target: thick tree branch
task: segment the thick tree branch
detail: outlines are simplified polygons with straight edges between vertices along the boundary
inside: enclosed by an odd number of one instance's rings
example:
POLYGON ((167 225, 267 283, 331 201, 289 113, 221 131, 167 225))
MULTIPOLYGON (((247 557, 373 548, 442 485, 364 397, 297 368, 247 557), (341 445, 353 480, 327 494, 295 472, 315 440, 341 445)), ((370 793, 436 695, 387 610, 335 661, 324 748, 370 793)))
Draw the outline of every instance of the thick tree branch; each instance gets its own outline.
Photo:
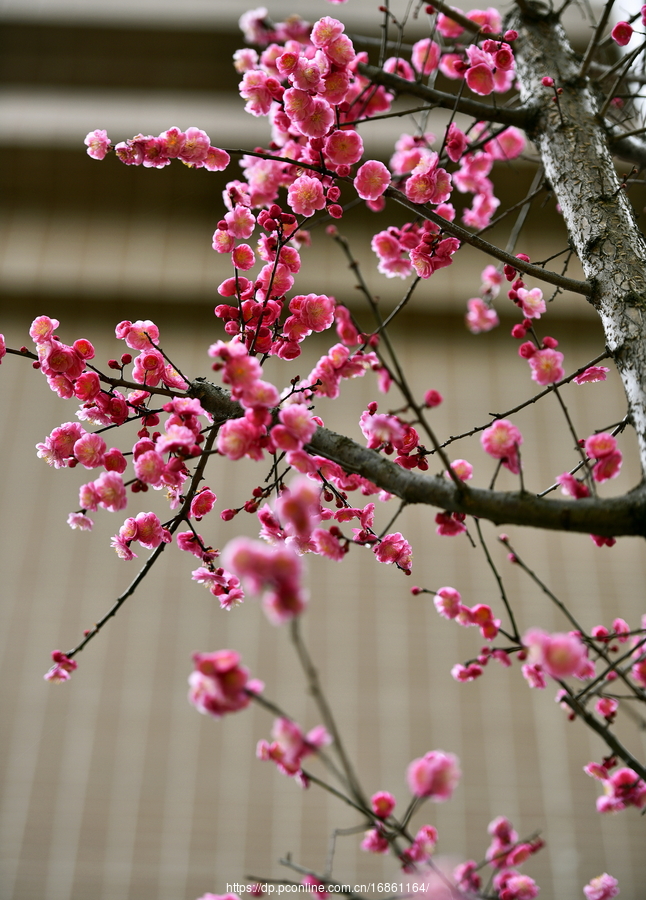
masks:
POLYGON ((418 82, 410 81, 371 65, 359 64, 358 69, 361 74, 375 84, 380 84, 399 94, 414 96, 427 101, 431 105, 457 111, 481 121, 494 122, 499 124, 527 129, 538 113, 538 108, 531 99, 524 106, 515 108, 497 107, 466 97, 461 97, 441 91, 418 82))
POLYGON ((389 186, 384 194, 416 214, 436 224, 446 233, 458 238, 462 243, 466 243, 502 262, 513 266, 518 270, 537 279, 554 285, 563 289, 589 297, 593 291, 593 287, 590 283, 570 278, 521 260, 504 250, 459 226, 442 218, 429 207, 416 204, 409 200, 403 192, 389 186))
MULTIPOLYGON (((319 427, 306 449, 337 463, 348 473, 359 473, 376 485, 410 504, 424 504, 489 520, 497 525, 514 524, 556 530, 589 533, 607 536, 634 535, 646 537, 646 487, 641 487, 621 497, 608 499, 586 498, 579 500, 546 499, 526 492, 500 492, 463 486, 459 489, 445 477, 431 477, 402 468, 384 456, 328 429, 319 427)), ((202 406, 218 420, 241 417, 243 410, 224 389, 199 378, 190 385, 189 393, 200 400, 202 406)))

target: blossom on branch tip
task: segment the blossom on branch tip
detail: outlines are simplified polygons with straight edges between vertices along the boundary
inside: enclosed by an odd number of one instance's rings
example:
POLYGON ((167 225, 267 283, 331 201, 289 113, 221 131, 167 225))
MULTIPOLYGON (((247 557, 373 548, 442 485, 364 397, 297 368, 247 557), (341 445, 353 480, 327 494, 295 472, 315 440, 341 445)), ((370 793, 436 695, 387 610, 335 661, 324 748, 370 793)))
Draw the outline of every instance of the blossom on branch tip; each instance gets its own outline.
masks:
POLYGON ((99 160, 103 160, 110 149, 112 145, 106 131, 98 129, 87 134, 84 141, 87 147, 87 152, 90 157, 99 160))
POLYGON ((606 380, 609 369, 604 366, 590 366, 583 372, 572 379, 578 385, 606 380))
POLYGON ((412 549, 410 545, 403 537, 400 533, 392 533, 385 536, 379 543, 374 546, 373 551, 377 559, 381 562, 388 564, 396 564, 398 568, 402 569, 406 575, 410 575, 412 564, 412 549))
POLYGON ((51 654, 54 664, 44 676, 44 680, 59 683, 69 680, 71 673, 78 667, 78 663, 59 650, 54 650, 51 654))
POLYGON ((633 33, 633 29, 629 22, 621 21, 616 24, 612 30, 611 35, 612 40, 620 46, 625 46, 630 42, 633 33))
POLYGON ((474 680, 483 674, 483 670, 480 665, 473 663, 465 667, 463 664, 457 664, 451 668, 451 674, 456 681, 463 682, 469 682, 474 680))

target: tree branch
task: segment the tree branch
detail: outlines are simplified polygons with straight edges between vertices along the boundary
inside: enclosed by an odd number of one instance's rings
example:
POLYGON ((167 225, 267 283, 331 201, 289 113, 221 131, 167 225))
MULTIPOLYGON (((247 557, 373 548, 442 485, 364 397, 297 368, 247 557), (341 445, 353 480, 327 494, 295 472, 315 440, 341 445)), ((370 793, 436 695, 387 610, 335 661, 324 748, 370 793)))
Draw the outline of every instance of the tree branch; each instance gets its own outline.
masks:
MULTIPOLYGON (((404 469, 380 454, 326 428, 319 427, 305 450, 339 464, 347 473, 359 473, 378 486, 410 504, 424 504, 489 520, 497 525, 514 524, 554 530, 590 533, 606 536, 636 535, 646 537, 646 487, 642 486, 620 497, 607 499, 585 498, 578 500, 545 499, 526 492, 501 492, 463 486, 461 490, 445 477, 431 477, 404 469)), ((205 409, 219 419, 237 418, 243 415, 242 407, 223 389, 199 378, 190 385, 189 394, 199 399, 205 409)))
POLYGON ((591 296, 593 292, 593 287, 590 283, 569 278, 536 265, 523 261, 493 244, 457 225, 444 219, 427 206, 416 204, 409 200, 406 195, 394 188, 388 187, 384 194, 418 215, 436 224, 445 232, 497 259, 502 262, 513 266, 518 270, 537 279, 585 296, 591 296))
POLYGON ((409 81, 395 74, 386 72, 379 68, 368 64, 359 64, 358 71, 373 83, 382 85, 399 94, 414 96, 425 100, 431 105, 457 111, 481 121, 494 122, 508 126, 512 125, 525 129, 529 127, 538 113, 538 107, 529 100, 524 106, 515 108, 497 107, 466 97, 457 98, 456 95, 447 93, 414 81, 409 81))

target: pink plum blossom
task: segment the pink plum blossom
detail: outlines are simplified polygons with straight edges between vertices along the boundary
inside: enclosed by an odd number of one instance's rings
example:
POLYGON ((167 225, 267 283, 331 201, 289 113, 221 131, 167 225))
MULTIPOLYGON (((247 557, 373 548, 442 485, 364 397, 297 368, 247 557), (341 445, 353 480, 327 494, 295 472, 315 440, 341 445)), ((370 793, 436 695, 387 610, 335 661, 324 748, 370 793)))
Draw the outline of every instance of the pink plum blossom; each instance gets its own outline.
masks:
POLYGON ((73 529, 78 529, 84 531, 90 531, 93 527, 93 521, 88 517, 80 513, 69 513, 67 520, 68 525, 73 529))
POLYGON ((378 854, 384 854, 388 852, 390 848, 389 842, 377 828, 366 831, 363 839, 360 845, 361 849, 367 852, 378 854))
POLYGON ((357 192, 360 197, 365 200, 375 200, 382 196, 390 183, 390 173, 384 164, 375 160, 369 160, 360 167, 354 180, 354 185, 357 192))
POLYGON ((587 455, 596 460, 592 473, 595 481, 603 482, 617 476, 621 468, 623 457, 621 451, 617 449, 617 442, 612 434, 605 432, 600 432, 587 438, 584 445, 587 455))
POLYGON ((344 32, 345 28, 344 24, 338 20, 332 17, 324 16, 313 25, 310 35, 310 39, 315 47, 319 48, 323 48, 339 37, 344 32))
POLYGON ((429 75, 438 68, 440 53, 440 48, 438 44, 426 38, 417 42, 413 45, 411 57, 413 65, 417 71, 424 75, 429 75))
POLYGON ((232 460, 240 459, 246 455, 259 460, 262 456, 262 452, 257 443, 260 433, 259 428, 245 418, 240 418, 226 421, 218 431, 217 448, 220 453, 232 460))
POLYGON ((73 659, 69 657, 61 651, 57 650, 50 653, 54 664, 44 676, 44 680, 59 683, 69 680, 71 673, 78 667, 78 663, 73 659))
POLYGON ((199 520, 206 515, 212 510, 217 498, 214 492, 207 487, 205 487, 196 494, 191 503, 189 515, 199 520))
POLYGON ((465 533, 467 529, 464 523, 465 514, 446 512, 438 512, 435 517, 435 521, 437 525, 437 534, 445 536, 456 536, 465 533))
POLYGON ((541 664, 531 664, 527 663, 522 666, 522 672, 523 676, 526 680, 531 688, 544 689, 546 688, 546 683, 541 664))
POLYGON ((523 643, 529 650, 529 657, 530 663, 538 663, 552 677, 556 679, 562 679, 573 675, 578 676, 587 662, 587 652, 585 646, 577 635, 564 633, 549 634, 539 629, 535 628, 528 630, 523 639, 523 643))
POLYGON ((374 814, 380 818, 385 819, 393 812, 396 804, 395 798, 388 792, 378 792, 371 796, 371 808, 374 814))
POLYGON ((599 813, 619 812, 630 806, 634 806, 642 810, 646 805, 646 784, 632 768, 622 767, 610 774, 605 767, 592 763, 584 767, 584 771, 589 775, 603 782, 604 794, 597 799, 596 806, 599 813))
POLYGON ((452 189, 451 179, 448 173, 438 165, 438 154, 432 153, 420 158, 405 186, 405 192, 408 199, 415 203, 421 204, 430 203, 439 204, 448 200, 452 189))
POLYGON ((410 545, 403 537, 400 533, 393 533, 385 536, 379 543, 375 545, 373 552, 379 561, 388 564, 395 564, 405 572, 405 574, 410 574, 412 563, 412 549, 410 545))
POLYGON ((326 155, 334 165, 352 165, 360 160, 363 154, 363 142, 359 134, 353 130, 348 129, 335 131, 325 140, 324 151, 326 155))
POLYGON ((494 89, 495 84, 491 67, 485 63, 479 63, 471 66, 467 71, 466 76, 467 84, 471 91, 483 96, 490 94, 494 89))
POLYGON ((295 124, 298 129, 305 135, 310 138, 322 138, 326 136, 334 122, 334 112, 328 101, 321 97, 317 97, 312 100, 307 114, 298 120, 295 124))
POLYGON ((611 900, 620 893, 617 879, 606 873, 604 873, 592 879, 582 890, 587 900, 611 900))
POLYGON ((247 582, 250 590, 256 592, 265 591, 262 599, 264 611, 272 624, 282 624, 300 614, 306 606, 307 597, 301 586, 301 564, 297 555, 289 546, 268 547, 266 544, 240 537, 230 542, 223 552, 223 563, 232 571, 247 582))
POLYGON ((534 879, 526 875, 517 873, 513 873, 505 882, 504 886, 499 894, 500 900, 534 900, 538 895, 540 890, 534 879))
POLYGON ((612 28, 611 37, 619 46, 625 46, 630 42, 633 33, 633 29, 629 22, 624 21, 620 21, 612 28))
POLYGON ((457 617, 462 607, 461 602, 461 595, 456 589, 447 586, 438 589, 434 598, 434 604, 439 614, 448 619, 453 619, 457 617))
POLYGON ((199 712, 219 718, 226 714, 238 711, 247 707, 250 702, 250 693, 260 693, 263 688, 262 683, 249 678, 249 673, 247 669, 239 665, 240 659, 239 654, 232 650, 221 650, 213 653, 197 653, 193 654, 194 670, 189 677, 189 701, 199 712))
POLYGON ((606 380, 609 369, 604 366, 590 366, 582 373, 574 377, 573 381, 578 385, 591 382, 597 382, 606 380))
POLYGON ((151 344, 156 344, 159 340, 159 331, 156 325, 150 320, 139 320, 135 322, 125 321, 116 326, 115 333, 117 338, 125 340, 127 346, 133 349, 142 350, 150 348, 151 344))
POLYGON ((87 134, 84 142, 88 148, 87 152, 90 157, 99 160, 103 160, 111 147, 111 142, 105 130, 97 129, 87 134))
POLYGON ((459 128, 454 122, 452 122, 447 133, 445 148, 448 156, 453 162, 457 162, 466 151, 468 147, 468 138, 459 128))
POLYGON ((512 126, 503 131, 494 138, 485 144, 485 149, 494 159, 501 160, 509 160, 517 158, 524 150, 526 145, 526 141, 522 131, 512 126))
POLYGON ((531 371, 531 378, 539 384, 545 386, 549 385, 561 380, 565 374, 562 364, 564 358, 562 353, 556 350, 549 348, 537 350, 528 360, 531 371))
POLYGON ((72 458, 74 445, 86 432, 78 422, 68 422, 54 429, 44 442, 36 445, 38 451, 37 456, 44 459, 51 466, 58 468, 63 468, 68 466, 70 458, 72 458))
POLYGON ((318 749, 331 743, 332 738, 323 726, 317 726, 305 735, 298 724, 286 718, 275 719, 272 731, 272 736, 274 740, 270 743, 265 740, 259 741, 256 751, 256 756, 262 760, 273 760, 281 772, 290 777, 298 777, 302 779, 301 764, 303 759, 315 753, 318 749))
POLYGON ((524 288, 519 288, 517 293, 521 308, 524 316, 530 319, 534 318, 539 319, 546 310, 546 306, 542 292, 539 288, 528 290, 524 288))
POLYGON ((461 664, 457 664, 451 668, 451 675, 456 681, 464 683, 472 681, 479 677, 483 674, 483 670, 481 666, 473 662, 472 664, 465 666, 461 664))
POLYGON ((316 210, 320 210, 324 208, 326 204, 325 196, 321 182, 316 179, 306 175, 302 175, 291 184, 288 189, 288 202, 290 207, 297 215, 312 216, 316 210))
POLYGON ((320 486, 304 476, 299 476, 290 483, 289 488, 284 489, 276 501, 275 505, 276 513, 288 534, 294 535, 303 540, 308 540, 321 519, 320 486))
POLYGON ((588 487, 569 473, 566 472, 556 477, 555 482, 561 486, 561 491, 565 496, 569 496, 578 499, 589 496, 589 491, 588 487))
POLYGON ((127 504, 127 498, 122 476, 116 472, 103 472, 96 481, 81 487, 80 494, 81 506, 85 509, 95 510, 99 505, 111 511, 117 511, 125 508, 127 504), (84 504, 84 499, 91 498, 91 503, 84 504))
POLYGON ((584 445, 587 455, 595 459, 601 459, 616 452, 617 446, 616 438, 608 432, 600 432, 587 438, 584 445))
POLYGON ((476 334, 489 331, 498 326, 499 320, 496 310, 480 298, 470 298, 467 303, 466 324, 471 333, 476 334))
POLYGON ((491 426, 483 431, 480 441, 483 448, 493 458, 502 460, 504 465, 514 474, 518 474, 520 470, 520 463, 517 448, 522 444, 523 440, 521 433, 509 420, 499 419, 491 426))
POLYGON ((75 443, 73 449, 74 457, 86 468, 91 469, 102 465, 107 447, 105 442, 99 434, 88 433, 81 436, 75 443))
POLYGON ((429 797, 436 802, 440 802, 450 799, 456 787, 461 776, 458 759, 455 755, 439 750, 426 753, 424 757, 413 760, 410 764, 407 771, 407 781, 412 794, 418 797, 429 797))
MULTIPOLYGON (((462 459, 458 459, 451 462, 451 469, 460 480, 465 481, 470 480, 473 475, 473 466, 467 461, 462 459)), ((451 477, 448 470, 444 473, 447 478, 451 477)))

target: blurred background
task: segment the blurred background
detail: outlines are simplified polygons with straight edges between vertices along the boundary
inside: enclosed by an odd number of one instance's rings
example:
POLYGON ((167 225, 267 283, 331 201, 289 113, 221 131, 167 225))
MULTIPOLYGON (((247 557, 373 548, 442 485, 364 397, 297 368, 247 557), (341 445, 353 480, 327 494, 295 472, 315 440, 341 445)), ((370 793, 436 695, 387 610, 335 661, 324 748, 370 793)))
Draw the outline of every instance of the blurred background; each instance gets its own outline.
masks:
MULTIPOLYGON (((254 756, 256 740, 270 735, 271 717, 255 707, 219 722, 201 717, 185 702, 191 652, 234 647, 274 699, 308 729, 321 720, 306 693, 286 631, 268 625, 255 598, 228 614, 190 576, 192 563, 171 546, 134 597, 79 658, 79 669, 66 686, 43 682, 52 648, 69 649, 135 576, 138 563, 117 560, 108 543, 122 519, 107 512, 97 514, 94 535, 71 532, 65 521, 87 472, 48 469, 33 446, 75 412, 22 360, 7 356, 2 365, 0 595, 0 688, 3 727, 0 742, 0 897, 4 900, 191 900, 245 878, 293 877, 280 858, 322 871, 332 830, 360 824, 350 811, 314 788, 306 792, 254 756)), ((233 0, 110 0, 1 0, 0 5, 0 279, 1 329, 12 347, 28 344, 28 327, 35 315, 57 316, 63 341, 86 337, 95 343, 99 363, 122 352, 112 329, 122 319, 152 318, 160 327, 162 347, 190 377, 208 374, 207 346, 223 334, 213 314, 218 284, 230 271, 211 247, 211 236, 222 213, 221 190, 232 174, 190 170, 176 163, 160 171, 124 167, 112 156, 100 164, 85 155, 85 133, 105 127, 114 141, 171 127, 202 126, 216 145, 232 149, 267 144, 266 122, 245 115, 230 57, 243 42, 236 23, 243 8, 233 0)), ((523 837, 540 831, 548 846, 525 866, 548 898, 578 897, 589 879, 606 870, 619 879, 623 898, 640 900, 646 878, 643 820, 635 809, 607 818, 595 813, 596 786, 581 767, 605 754, 601 742, 555 707, 552 690, 529 691, 516 664, 509 673, 493 663, 477 683, 457 685, 449 669, 478 653, 479 635, 438 618, 429 595, 411 597, 410 584, 457 587, 467 604, 489 603, 502 615, 496 584, 481 554, 461 539, 436 536, 433 510, 410 508, 396 522, 415 550, 412 578, 375 562, 370 553, 355 547, 341 565, 307 559, 311 603, 303 622, 305 635, 367 793, 390 789, 404 809, 406 764, 430 749, 450 750, 462 759, 463 780, 450 803, 424 806, 412 825, 435 824, 441 834, 437 854, 451 863, 485 855, 488 821, 507 814, 523 837)), ((478 294, 484 260, 466 249, 455 264, 421 285, 393 334, 416 393, 436 387, 447 399, 432 415, 439 436, 459 433, 526 398, 531 390, 527 368, 507 334, 517 312, 498 302, 502 326, 475 338, 464 327, 466 300, 478 294)), ((644 542, 623 538, 613 549, 595 547, 587 536, 547 535, 516 528, 510 537, 520 553, 588 628, 622 615, 635 628, 644 609, 644 542)), ((529 490, 542 490, 574 462, 555 402, 529 407, 519 415, 529 490)), ((344 257, 319 226, 304 256, 298 291, 329 292, 351 307, 366 329, 372 327, 344 257)), ((603 351, 603 335, 593 312, 581 298, 560 296, 551 305, 549 332, 560 340, 569 372, 603 351)), ((373 232, 405 220, 397 209, 375 217, 357 208, 338 223, 385 314, 401 299, 405 284, 379 276, 369 244, 373 232)), ((536 586, 508 563, 494 527, 483 532, 512 599, 521 631, 531 625, 566 631, 567 624, 536 586)), ((614 424, 626 414, 622 388, 614 372, 605 384, 568 387, 564 394, 580 435, 614 424)), ((310 20, 339 12, 352 35, 380 36, 373 3, 356 0, 338 9, 321 0, 281 2, 268 9, 276 21, 295 11, 310 20)), ((397 879, 395 862, 359 851, 360 836, 346 836, 338 839, 333 874, 344 883, 397 879)), ((343 385, 342 401, 321 409, 328 425, 360 439, 357 416, 373 398, 385 409, 399 405, 398 397, 379 398, 371 376, 343 385)), ((537 202, 517 249, 541 260, 566 248, 565 232, 552 202, 537 202)), ((222 508, 241 505, 265 474, 261 467, 217 461, 208 480, 222 508)), ((503 208, 517 202, 535 174, 532 163, 519 159, 494 175, 503 208)), ((388 160, 394 140, 412 125, 392 118, 361 129, 371 156, 388 160)), ((258 531, 253 516, 226 526, 216 515, 200 529, 209 543, 221 548, 235 533, 258 531)), ((285 376, 276 365, 268 370, 278 385, 308 372, 326 345, 315 338, 285 376)), ((475 464, 477 484, 487 484, 494 470, 475 438, 450 448, 475 464)), ((621 441, 627 462, 611 493, 633 487, 639 477, 629 432, 621 441)), ((645 734, 624 715, 618 729, 629 747, 643 757, 645 734)), ((590 31, 584 14, 575 8, 569 20, 582 47, 590 31)), ((162 497, 147 495, 141 507, 165 515, 162 497)), ((514 219, 513 214, 490 238, 504 246, 514 219)), ((410 39, 425 35, 423 14, 408 31, 410 39)), ((427 128, 441 135, 441 119, 432 112, 427 128)), ((378 512, 382 528, 392 513, 390 505, 378 512)))

